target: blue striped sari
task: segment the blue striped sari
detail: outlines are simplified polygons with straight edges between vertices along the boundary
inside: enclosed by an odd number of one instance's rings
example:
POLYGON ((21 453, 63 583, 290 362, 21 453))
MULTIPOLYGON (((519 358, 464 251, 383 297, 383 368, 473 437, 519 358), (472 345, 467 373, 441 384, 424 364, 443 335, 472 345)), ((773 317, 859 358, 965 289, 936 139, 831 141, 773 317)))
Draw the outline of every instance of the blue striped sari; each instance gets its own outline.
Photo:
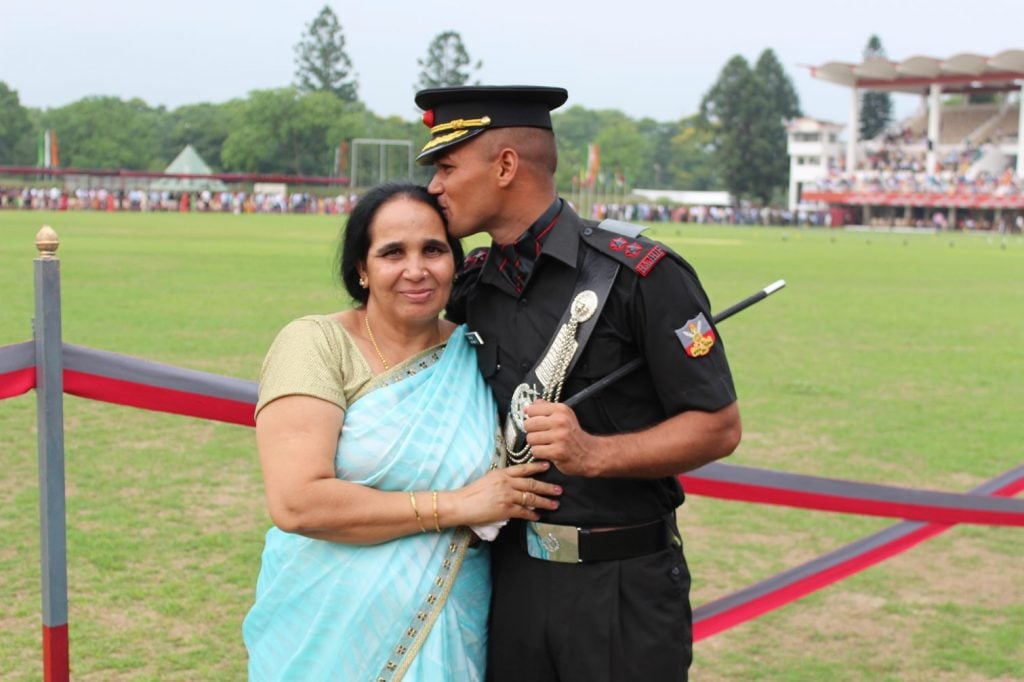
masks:
MULTIPOLYGON (((483 678, 490 593, 489 558, 485 544, 468 548, 469 531, 463 528, 413 535, 370 546, 355 546, 313 539, 272 528, 267 532, 255 603, 243 623, 243 635, 249 654, 249 675, 251 680, 474 680, 483 678)), ((497 422, 494 402, 477 369, 475 355, 458 328, 445 347, 425 352, 384 374, 349 404, 334 462, 338 478, 387 491, 421 491, 455 489, 483 475, 493 463, 497 422)), ((421 515, 428 530, 434 525, 428 495, 419 495, 421 515)))

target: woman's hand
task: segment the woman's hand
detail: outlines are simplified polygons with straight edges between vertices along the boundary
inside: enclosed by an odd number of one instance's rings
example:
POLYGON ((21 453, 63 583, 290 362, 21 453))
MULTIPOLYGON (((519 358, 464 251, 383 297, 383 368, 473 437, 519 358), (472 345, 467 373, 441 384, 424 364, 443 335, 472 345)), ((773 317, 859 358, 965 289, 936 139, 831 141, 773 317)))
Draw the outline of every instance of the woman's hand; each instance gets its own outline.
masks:
POLYGON ((439 512, 442 525, 452 525, 454 519, 460 525, 479 525, 516 518, 536 521, 541 517, 537 510, 555 510, 559 507, 558 497, 562 492, 561 486, 540 481, 532 477, 547 470, 551 466, 548 462, 537 461, 490 471, 479 479, 462 488, 440 494, 438 500, 439 512))

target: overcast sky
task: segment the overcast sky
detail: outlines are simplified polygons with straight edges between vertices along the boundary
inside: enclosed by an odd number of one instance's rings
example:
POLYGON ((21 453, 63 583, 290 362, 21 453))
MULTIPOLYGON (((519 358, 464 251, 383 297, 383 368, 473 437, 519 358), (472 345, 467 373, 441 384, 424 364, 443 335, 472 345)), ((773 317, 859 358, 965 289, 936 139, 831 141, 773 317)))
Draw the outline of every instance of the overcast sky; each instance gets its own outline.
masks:
MULTIPOLYGON (((845 123, 850 103, 847 89, 811 78, 807 66, 833 61, 858 62, 869 36, 878 34, 891 60, 923 55, 944 58, 964 51, 988 56, 1006 49, 1024 49, 1024 0, 987 0, 976 5, 962 0, 657 0, 606 1, 510 0, 499 2, 433 0, 329 0, 339 18, 357 76, 360 97, 375 114, 418 118, 412 99, 421 59, 434 36, 449 29, 460 33, 471 56, 484 62, 477 76, 485 84, 561 85, 570 91, 569 105, 618 109, 632 116, 671 121, 693 113, 727 61, 738 53, 753 64, 764 49, 771 48, 795 84, 805 115, 845 123)), ((18 92, 23 106, 55 108, 89 95, 138 97, 155 106, 227 101, 257 89, 281 87, 294 81, 294 46, 325 0, 178 0, 156 3, 139 0, 0 0, 0 80, 18 92)), ((909 115, 920 102, 915 96, 897 95, 893 97, 898 115, 909 115)))

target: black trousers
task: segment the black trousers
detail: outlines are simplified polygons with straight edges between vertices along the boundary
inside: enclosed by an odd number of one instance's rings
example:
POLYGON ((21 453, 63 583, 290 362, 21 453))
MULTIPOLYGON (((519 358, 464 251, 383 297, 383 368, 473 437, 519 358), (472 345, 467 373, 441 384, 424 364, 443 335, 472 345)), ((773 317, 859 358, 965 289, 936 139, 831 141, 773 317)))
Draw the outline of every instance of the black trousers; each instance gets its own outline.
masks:
POLYGON ((689 601, 690 575, 681 549, 672 547, 650 555, 625 560, 574 564, 552 562, 529 557, 518 540, 522 529, 509 524, 492 547, 493 596, 489 632, 487 679, 491 682, 619 682, 636 680, 646 682, 685 682, 692 657, 692 615, 689 601))

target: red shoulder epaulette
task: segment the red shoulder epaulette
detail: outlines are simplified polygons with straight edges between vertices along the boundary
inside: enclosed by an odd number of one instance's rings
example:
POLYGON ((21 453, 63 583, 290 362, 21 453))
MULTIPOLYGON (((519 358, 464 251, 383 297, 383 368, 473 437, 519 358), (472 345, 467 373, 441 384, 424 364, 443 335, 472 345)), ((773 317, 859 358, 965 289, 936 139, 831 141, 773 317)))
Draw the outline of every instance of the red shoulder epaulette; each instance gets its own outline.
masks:
POLYGON ((658 243, 639 236, 632 238, 596 227, 583 230, 583 238, 588 244, 634 271, 641 277, 646 277, 653 269, 668 253, 664 246, 658 243))

